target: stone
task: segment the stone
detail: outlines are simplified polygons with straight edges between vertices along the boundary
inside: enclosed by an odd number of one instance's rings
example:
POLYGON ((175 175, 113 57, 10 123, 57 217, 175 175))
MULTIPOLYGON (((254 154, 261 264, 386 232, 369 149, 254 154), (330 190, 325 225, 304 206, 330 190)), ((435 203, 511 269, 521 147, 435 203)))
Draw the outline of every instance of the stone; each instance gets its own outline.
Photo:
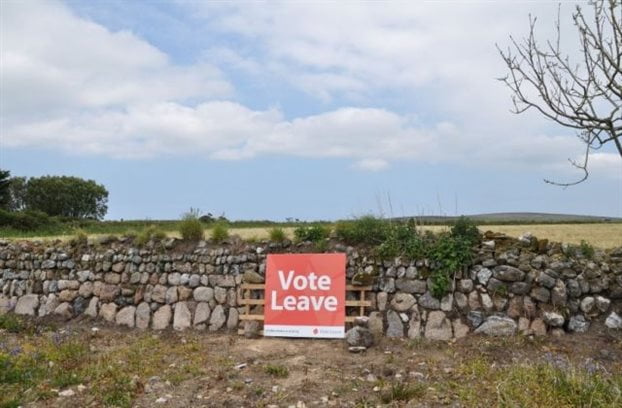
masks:
POLYGON ((100 306, 99 316, 105 320, 109 322, 114 322, 116 314, 117 309, 117 305, 113 303, 106 303, 100 306))
POLYGON ((554 287, 551 291, 551 303, 555 306, 565 306, 567 299, 567 293, 566 286, 562 280, 558 279, 554 287))
POLYGON ((156 285, 153 289, 151 293, 151 300, 155 302, 163 304, 164 303, 166 303, 166 299, 167 287, 163 285, 156 285))
POLYGON ((187 304, 184 300, 180 302, 176 303, 174 313, 173 322, 173 326, 174 330, 181 331, 185 330, 191 326, 191 322, 192 316, 187 304))
POLYGON ((457 293, 454 293, 454 300, 456 305, 459 310, 463 311, 467 308, 468 304, 468 300, 467 296, 463 293, 459 292, 455 292, 457 293))
POLYGON ((600 313, 604 313, 608 310, 611 303, 612 302, 608 299, 602 296, 598 296, 595 298, 596 306, 596 307, 600 313))
POLYGON ((524 317, 520 317, 518 320, 518 329, 521 334, 525 334, 524 335, 529 333, 529 327, 530 323, 529 319, 528 319, 524 317))
POLYGON ((102 285, 98 296, 102 302, 112 302, 118 296, 120 292, 120 288, 116 285, 109 284, 106 284, 102 285))
POLYGON ((38 295, 32 294, 28 294, 30 295, 25 295, 20 297, 17 302, 14 309, 14 313, 20 315, 26 315, 35 316, 37 309, 39 305, 39 299, 38 295))
POLYGON ((355 316, 353 324, 356 326, 364 327, 367 328, 369 323, 369 317, 367 316, 355 316))
POLYGON ((399 312, 403 312, 408 310, 412 308, 416 303, 416 299, 411 294, 405 293, 396 293, 391 301, 391 308, 399 312))
POLYGON ((214 291, 212 288, 206 287, 196 287, 198 288, 194 289, 193 295, 194 299, 198 302, 207 302, 211 301, 214 297, 214 291))
POLYGON ((538 288, 534 288, 531 292, 531 297, 542 303, 548 303, 550 299, 550 291, 547 289, 543 287, 536 287, 538 288))
POLYGON ((54 312, 54 310, 58 307, 59 303, 57 296, 54 294, 49 294, 46 299, 44 303, 40 306, 38 314, 41 318, 49 314, 54 312))
POLYGON ((167 304, 162 306, 153 314, 152 323, 152 328, 155 330, 162 330, 166 329, 169 325, 172 317, 172 311, 171 306, 167 304))
POLYGON ((539 284, 545 287, 550 289, 554 287, 556 283, 556 279, 548 274, 544 272, 540 272, 536 280, 539 284))
POLYGON ((143 330, 148 328, 150 323, 151 317, 151 310, 149 305, 147 302, 143 302, 138 305, 136 309, 135 324, 137 328, 143 330))
POLYGON ((234 307, 230 307, 229 310, 226 326, 229 330, 237 329, 239 321, 239 313, 237 309, 234 307))
POLYGON ((8 313, 11 309, 11 303, 9 298, 4 296, 0 295, 0 316, 5 314, 8 313))
POLYGON ((127 326, 129 328, 135 328, 135 319, 136 307, 132 306, 126 306, 119 311, 116 316, 115 320, 117 325, 127 326))
POLYGON ((425 294, 419 297, 418 302, 421 306, 427 309, 433 310, 437 310, 440 309, 440 301, 431 294, 431 292, 426 292, 425 294))
POLYGON ((400 278, 396 280, 395 284, 398 291, 413 294, 411 293, 422 294, 426 292, 427 284, 425 280, 417 280, 400 278))
POLYGON ((525 278, 525 273, 519 269, 508 265, 499 265, 494 268, 494 277, 499 280, 507 282, 512 282, 521 281, 525 278))
POLYGON ((376 297, 377 306, 379 311, 385 311, 386 309, 388 294, 385 292, 379 292, 376 297))
POLYGON ((349 330, 345 334, 345 340, 348 345, 354 347, 363 347, 368 348, 374 345, 374 337, 370 330, 366 328, 358 326, 354 326, 349 330))
POLYGON ((167 289, 165 299, 167 304, 172 304, 177 302, 178 300, 178 291, 176 286, 172 286, 174 287, 170 287, 167 289))
POLYGON ((486 293, 482 293, 480 297, 481 297, 481 303, 485 311, 490 312, 494 309, 494 305, 492 300, 490 296, 486 293))
POLYGON ((568 326, 568 330, 572 332, 585 333, 589 328, 590 324, 583 315, 573 315, 569 320, 568 326))
POLYGON ((507 314, 509 317, 515 319, 519 317, 523 314, 523 299, 520 297, 515 297, 510 299, 507 314))
POLYGON ((523 295, 527 294, 531 290, 531 286, 529 283, 525 282, 515 282, 510 285, 509 290, 512 293, 519 295, 523 295))
POLYGON ((59 301, 64 302, 71 302, 78 297, 78 291, 76 290, 62 290, 59 294, 59 301))
POLYGON ((70 303, 66 302, 62 302, 64 303, 61 303, 55 308, 53 313, 67 320, 71 319, 73 315, 73 309, 70 303))
POLYGON ((176 272, 174 273, 170 273, 168 276, 168 284, 171 286, 178 286, 180 283, 181 278, 181 274, 176 272))
POLYGON ((470 330, 469 326, 465 324, 459 318, 454 320, 453 319, 452 325, 454 336, 454 337, 458 339, 467 336, 470 330))
POLYGON ((493 273, 490 269, 486 268, 483 268, 479 271, 478 271, 476 276, 479 283, 483 285, 487 285, 489 279, 492 277, 493 273))
POLYGON ((565 319, 561 314, 554 312, 545 312, 543 315, 543 319, 546 324, 550 327, 562 327, 565 321, 565 319))
POLYGON ((263 276, 252 270, 246 270, 243 275, 243 282, 257 284, 264 283, 265 280, 263 276))
POLYGON ((458 290, 463 293, 468 293, 472 291, 474 286, 472 280, 470 279, 462 279, 458 281, 458 290))
POLYGON ((468 299, 468 307, 472 310, 476 310, 481 308, 481 304, 479 298, 479 294, 475 291, 474 291, 469 294, 468 299))
POLYGON ((257 321, 244 321, 244 335, 245 337, 250 339, 254 338, 258 338, 260 335, 260 323, 257 321))
POLYGON ((450 340, 453 336, 452 329, 452 325, 449 319, 447 319, 445 313, 441 311, 433 311, 428 314, 424 332, 424 337, 431 340, 446 341, 450 340))
POLYGON ((116 285, 120 283, 121 281, 121 276, 119 273, 109 272, 104 275, 104 282, 109 284, 116 285))
POLYGON ((404 327, 401 318, 398 313, 390 309, 387 313, 387 328, 386 335, 387 337, 400 338, 404 336, 404 327))
POLYGON ((375 311, 370 313, 369 318, 368 327, 376 339, 380 339, 384 334, 384 324, 382 316, 380 312, 375 311))
POLYGON ((190 288, 183 286, 179 286, 178 289, 178 300, 181 301, 185 301, 190 299, 193 295, 193 290, 190 288))
POLYGON ((97 297, 92 297, 90 301, 88 306, 85 311, 84 314, 93 318, 95 318, 98 316, 99 298, 97 297))
POLYGON ((407 337, 413 339, 421 337, 421 318, 419 313, 417 310, 413 310, 409 322, 407 337))
POLYGON ((541 319, 537 318, 532 321, 530 327, 530 331, 536 336, 545 336, 547 332, 547 328, 545 322, 541 319))
POLYGON ((226 289, 222 287, 216 287, 214 290, 214 297, 217 303, 222 304, 226 303, 227 297, 227 289, 226 289))
POLYGON ((194 317, 193 326, 206 325, 208 322, 211 312, 208 302, 201 302, 197 304, 194 317))
POLYGON ((470 327, 474 329, 478 327, 482 324, 484 320, 484 316, 483 312, 479 311, 469 311, 467 314, 467 320, 470 326, 470 327))
POLYGON ((581 300, 580 304, 580 308, 582 312, 589 315, 590 314, 594 311, 596 306, 596 302, 594 298, 590 296, 588 296, 581 300))
POLYGON ((622 317, 616 313, 615 312, 611 312, 611 314, 606 318, 605 323, 606 327, 610 328, 611 329, 622 329, 622 317))
POLYGON ((80 285, 79 292, 78 290, 79 295, 85 298, 92 296, 93 292, 93 283, 89 281, 87 281, 80 285))
POLYGON ((511 336, 515 334, 517 330, 517 326, 516 322, 512 319, 508 317, 498 316, 489 316, 476 330, 475 328, 475 333, 479 334, 483 334, 496 337, 501 336, 511 336))
POLYGON ((454 299, 451 293, 449 293, 442 298, 440 302, 440 309, 443 311, 448 312, 452 310, 453 308, 453 299, 454 299))
POLYGON ((217 305, 212 312, 209 323, 209 331, 216 331, 223 327, 226 322, 226 318, 225 311, 222 305, 217 305))

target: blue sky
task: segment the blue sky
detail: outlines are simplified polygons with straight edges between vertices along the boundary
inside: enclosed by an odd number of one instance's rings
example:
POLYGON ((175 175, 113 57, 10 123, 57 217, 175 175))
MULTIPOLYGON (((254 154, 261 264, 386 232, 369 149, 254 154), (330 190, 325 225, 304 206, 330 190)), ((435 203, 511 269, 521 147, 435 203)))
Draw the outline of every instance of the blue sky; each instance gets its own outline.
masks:
MULTIPOLYGON (((536 114, 511 115, 509 92, 496 79, 506 73, 494 45, 508 44, 508 34, 524 35, 529 12, 539 16, 539 33, 544 39, 552 36, 552 24, 557 12, 556 2, 394 2, 390 4, 353 2, 240 2, 2 1, 0 166, 17 175, 69 174, 97 180, 110 190, 108 218, 176 218, 190 206, 235 219, 337 219, 368 213, 402 215, 467 214, 487 212, 529 211, 622 216, 622 160, 610 149, 592 155, 592 177, 585 183, 567 190, 543 184, 542 179, 571 180, 577 176, 566 160, 581 156, 581 146, 572 132, 546 121, 536 114)), ((571 56, 575 53, 572 27, 567 21, 573 5, 569 1, 561 8, 563 43, 571 56)))

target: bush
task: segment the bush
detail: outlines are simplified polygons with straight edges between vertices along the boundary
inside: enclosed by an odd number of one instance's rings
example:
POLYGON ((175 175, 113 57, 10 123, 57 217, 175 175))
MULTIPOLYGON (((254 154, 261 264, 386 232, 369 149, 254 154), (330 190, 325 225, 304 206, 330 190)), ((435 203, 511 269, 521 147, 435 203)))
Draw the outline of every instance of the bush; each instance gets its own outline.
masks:
POLYGON ((586 258, 591 260, 594 256, 595 252, 594 247, 587 242, 583 240, 582 239, 579 248, 581 254, 586 258))
POLYGON ((229 238, 229 232, 227 224, 226 224, 222 222, 217 222, 214 226, 211 232, 211 237, 214 242, 218 243, 222 242, 228 238, 229 238))
POLYGON ((137 245, 141 246, 146 245, 149 241, 153 240, 155 241, 159 241, 166 238, 166 232, 158 228, 154 225, 152 225, 137 234, 134 241, 137 245))
POLYGON ((335 229, 335 232, 338 238, 346 243, 353 245, 359 244, 374 245, 378 245, 385 241, 389 233, 391 225, 385 220, 369 215, 367 215, 352 221, 343 221, 338 223, 335 229))
POLYGON ((455 237, 449 234, 441 234, 433 245, 429 250, 429 256, 435 265, 430 276, 432 283, 430 290, 435 297, 439 298, 446 294, 450 288, 452 274, 460 270, 470 262, 472 257, 472 253, 471 242, 465 238, 455 237))
POLYGON ((190 240, 195 241, 202 240, 204 237, 203 223, 199 220, 198 214, 194 211, 191 211, 186 213, 182 216, 182 220, 180 224, 180 234, 184 240, 190 240))
POLYGON ((320 225, 312 225, 310 226, 301 226, 295 229, 294 234, 297 241, 310 241, 316 243, 325 239, 329 237, 330 233, 330 228, 326 226, 320 225))
POLYGON ((40 211, 30 210, 15 212, 11 212, 0 209, 0 227, 7 227, 22 231, 34 231, 43 228, 52 226, 58 223, 56 219, 50 217, 46 214, 40 211))
POLYGON ((276 242, 282 242, 286 240, 286 235, 283 229, 278 227, 273 227, 269 232, 269 236, 271 241, 276 242))
POLYGON ((455 222, 451 229, 451 234, 453 237, 465 239, 472 245, 474 245, 480 241, 481 236, 476 224, 475 225, 474 221, 467 217, 461 216, 455 222))

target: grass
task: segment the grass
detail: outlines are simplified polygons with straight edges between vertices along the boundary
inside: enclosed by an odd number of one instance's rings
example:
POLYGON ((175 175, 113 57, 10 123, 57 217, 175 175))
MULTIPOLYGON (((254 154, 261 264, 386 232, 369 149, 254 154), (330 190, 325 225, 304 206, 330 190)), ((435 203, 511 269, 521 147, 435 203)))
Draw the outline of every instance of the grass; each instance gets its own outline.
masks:
POLYGON ((274 377, 279 378, 285 378, 289 376, 289 371, 286 366, 279 365, 275 365, 269 364, 264 367, 264 371, 268 374, 274 377))
POLYGON ((380 398, 383 403, 386 404, 397 401, 407 402, 415 398, 422 398, 425 394, 425 387, 421 384, 410 384, 399 382, 391 385, 391 387, 387 390, 382 393, 380 398))

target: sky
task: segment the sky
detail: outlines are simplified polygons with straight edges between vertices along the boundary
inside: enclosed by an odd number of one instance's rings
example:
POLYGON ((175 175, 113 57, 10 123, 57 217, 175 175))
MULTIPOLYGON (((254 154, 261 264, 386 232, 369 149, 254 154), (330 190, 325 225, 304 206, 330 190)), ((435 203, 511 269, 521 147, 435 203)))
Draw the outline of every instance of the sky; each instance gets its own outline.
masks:
POLYGON ((389 216, 452 215, 518 211, 565 213, 622 217, 622 159, 608 147, 592 154, 589 181, 566 189, 546 184, 542 180, 573 181, 581 176, 567 161, 581 157, 584 148, 572 130, 557 125, 530 111, 514 116, 509 91, 498 79, 508 73, 494 44, 507 49, 510 34, 520 39, 527 33, 530 13, 537 17, 537 36, 544 41, 554 37, 554 25, 559 9, 563 49, 576 58, 577 38, 570 16, 577 3, 540 1, 276 2, 5 0, 0 1, 0 166, 15 176, 70 175, 96 180, 110 190, 108 219, 176 219, 191 207, 233 219, 341 219, 370 214, 389 216))

